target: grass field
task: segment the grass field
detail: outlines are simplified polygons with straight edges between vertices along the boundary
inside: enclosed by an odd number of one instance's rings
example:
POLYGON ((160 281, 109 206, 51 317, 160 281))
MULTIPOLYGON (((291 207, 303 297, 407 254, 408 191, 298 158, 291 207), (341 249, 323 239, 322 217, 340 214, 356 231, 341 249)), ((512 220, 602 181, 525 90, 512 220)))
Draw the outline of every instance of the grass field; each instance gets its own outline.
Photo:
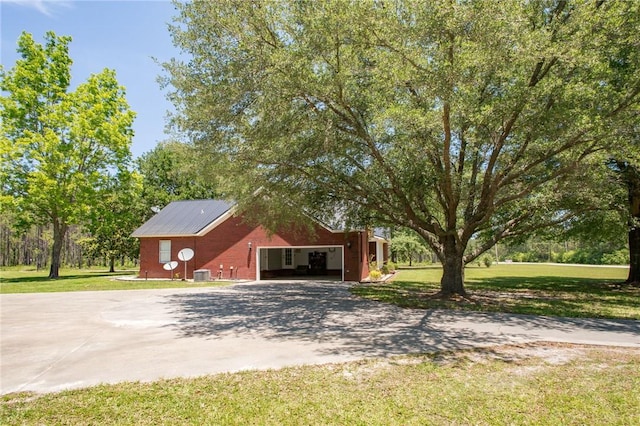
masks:
POLYGON ((136 270, 121 270, 114 273, 110 273, 103 270, 91 269, 87 270, 71 269, 61 269, 59 278, 51 280, 47 278, 49 270, 39 270, 14 267, 0 270, 0 294, 15 293, 57 292, 74 291, 91 291, 114 290, 196 287, 210 287, 230 284, 230 282, 219 281, 213 282, 199 282, 183 281, 178 279, 174 280, 142 280, 128 281, 116 280, 117 277, 138 275, 136 270))
MULTIPOLYGON (((348 363, 223 374, 197 378, 166 380, 150 383, 122 383, 49 394, 19 393, 0 396, 0 423, 4 425, 29 425, 52 424, 78 425, 97 424, 179 425, 187 424, 256 425, 424 425, 487 425, 502 424, 527 425, 640 424, 640 348, 596 347, 541 343, 381 359, 371 359, 348 363)), ((406 306, 517 312, 551 315, 626 318, 640 319, 639 288, 619 286, 626 276, 626 269, 514 264, 488 268, 472 267, 466 270, 466 283, 471 298, 448 301, 428 297, 437 291, 441 270, 437 267, 402 270, 388 283, 358 285, 352 291, 365 297, 406 306)), ((130 270, 109 274, 98 271, 65 270, 60 280, 48 280, 44 271, 2 271, 1 292, 38 291, 64 291, 195 286, 181 281, 113 281, 114 276, 133 274, 130 270)))
POLYGON ((436 266, 399 270, 393 280, 384 283, 359 285, 351 290, 362 297, 411 308, 440 308, 575 317, 640 319, 640 288, 621 285, 628 273, 626 268, 535 264, 502 264, 485 267, 467 267, 465 275, 465 285, 470 297, 445 300, 430 297, 440 289, 441 268, 436 266))
POLYGON ((345 363, 226 374, 190 379, 169 380, 150 383, 125 383, 43 395, 24 393, 4 396, 0 401, 0 417, 4 425, 35 425, 46 424, 85 425, 89 424, 182 425, 381 425, 531 425, 623 425, 640 424, 640 350, 626 348, 543 345, 511 346, 419 356, 409 356, 345 363))

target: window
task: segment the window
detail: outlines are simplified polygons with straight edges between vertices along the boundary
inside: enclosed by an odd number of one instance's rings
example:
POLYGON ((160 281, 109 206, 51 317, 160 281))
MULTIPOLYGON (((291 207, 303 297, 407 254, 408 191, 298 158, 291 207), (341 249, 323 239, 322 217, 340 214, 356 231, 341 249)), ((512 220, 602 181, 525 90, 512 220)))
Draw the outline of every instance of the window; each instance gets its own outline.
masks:
POLYGON ((166 263, 170 261, 171 261, 171 240, 160 240, 159 243, 159 262, 162 263, 166 263))
POLYGON ((293 266, 293 250, 290 248, 285 248, 284 251, 284 257, 283 262, 285 267, 289 267, 293 266))

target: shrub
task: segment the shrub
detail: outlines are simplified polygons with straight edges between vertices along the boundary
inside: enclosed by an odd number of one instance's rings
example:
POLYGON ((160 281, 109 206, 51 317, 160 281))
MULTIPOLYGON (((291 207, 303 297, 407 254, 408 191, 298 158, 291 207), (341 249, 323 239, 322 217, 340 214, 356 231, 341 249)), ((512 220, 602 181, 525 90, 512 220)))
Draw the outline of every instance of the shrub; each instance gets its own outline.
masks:
POLYGON ((602 256, 602 263, 609 265, 625 265, 629 263, 629 249, 622 249, 611 253, 607 253, 602 256))
POLYGON ((386 275, 390 273, 388 265, 384 264, 380 270, 380 272, 384 275, 386 275))
POLYGON ((521 252, 517 252, 512 254, 511 258, 513 261, 514 262, 524 262, 528 261, 528 259, 527 254, 521 252))
POLYGON ((492 266, 493 261, 492 257, 488 255, 484 255, 482 259, 483 264, 488 268, 492 266))
POLYGON ((381 278, 382 274, 379 270, 371 270, 369 276, 370 280, 373 281, 379 280, 381 278))
POLYGON ((392 272, 396 271, 397 267, 396 263, 389 261, 388 263, 387 261, 387 266, 390 272, 392 272))

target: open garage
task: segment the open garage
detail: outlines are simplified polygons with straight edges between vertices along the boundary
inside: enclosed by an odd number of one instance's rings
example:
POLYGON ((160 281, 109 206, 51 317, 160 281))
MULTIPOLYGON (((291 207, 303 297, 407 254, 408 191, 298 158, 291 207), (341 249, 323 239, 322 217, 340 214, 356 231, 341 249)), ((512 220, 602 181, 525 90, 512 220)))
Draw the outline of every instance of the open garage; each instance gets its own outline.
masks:
POLYGON ((342 246, 298 246, 294 247, 265 247, 259 248, 257 267, 259 280, 280 278, 284 277, 300 279, 329 279, 344 280, 344 255, 342 246))

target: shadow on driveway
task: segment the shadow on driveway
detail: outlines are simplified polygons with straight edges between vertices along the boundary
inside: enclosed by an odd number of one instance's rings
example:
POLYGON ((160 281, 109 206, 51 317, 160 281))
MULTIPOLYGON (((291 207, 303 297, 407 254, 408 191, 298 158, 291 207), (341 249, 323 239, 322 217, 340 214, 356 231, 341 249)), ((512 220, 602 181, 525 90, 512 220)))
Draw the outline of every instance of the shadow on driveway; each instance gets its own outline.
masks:
POLYGON ((183 337, 198 337, 208 339, 221 339, 228 336, 265 338, 322 344, 323 353, 356 356, 380 356, 448 350, 545 339, 564 340, 554 337, 587 332, 621 333, 620 339, 632 340, 640 335, 640 323, 635 321, 618 321, 543 317, 509 314, 494 314, 457 311, 404 309, 358 298, 348 291, 349 284, 332 282, 278 283, 241 284, 214 292, 170 295, 166 301, 171 307, 175 323, 169 325, 183 337))

